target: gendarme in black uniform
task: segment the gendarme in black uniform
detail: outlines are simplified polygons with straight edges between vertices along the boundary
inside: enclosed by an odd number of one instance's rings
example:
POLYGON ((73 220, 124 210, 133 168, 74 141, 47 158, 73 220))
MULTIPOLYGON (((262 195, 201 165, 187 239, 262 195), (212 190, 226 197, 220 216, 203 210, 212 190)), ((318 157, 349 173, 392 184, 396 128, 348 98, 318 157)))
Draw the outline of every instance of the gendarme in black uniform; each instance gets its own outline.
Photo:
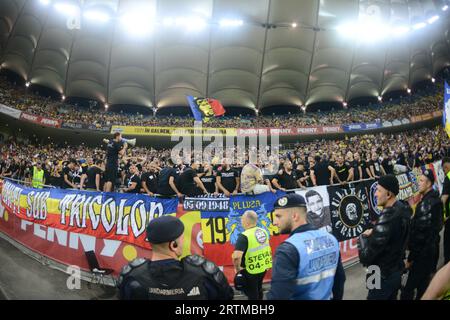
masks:
POLYGON ((123 147, 124 145, 123 141, 116 142, 118 141, 112 140, 111 140, 107 145, 106 161, 105 174, 105 181, 109 181, 113 183, 114 184, 117 177, 118 171, 119 153, 123 147))
MULTIPOLYGON (((231 300, 234 294, 223 273, 215 264, 197 255, 184 257, 181 261, 174 259, 169 259, 154 261, 138 258, 123 268, 118 281, 119 294, 121 299, 128 300, 132 299, 151 300, 231 300)), ((172 242, 179 238, 184 231, 184 225, 179 219, 171 216, 162 216, 151 221, 147 228, 147 236, 150 243, 156 244, 172 242)))

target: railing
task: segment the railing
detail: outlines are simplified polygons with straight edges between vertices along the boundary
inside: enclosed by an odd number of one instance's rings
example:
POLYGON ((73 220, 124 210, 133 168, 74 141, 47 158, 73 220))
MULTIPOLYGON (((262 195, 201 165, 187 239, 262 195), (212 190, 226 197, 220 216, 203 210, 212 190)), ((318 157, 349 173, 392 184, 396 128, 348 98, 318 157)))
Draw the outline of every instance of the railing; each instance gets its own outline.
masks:
MULTIPOLYGON (((376 178, 365 178, 367 179, 362 179, 354 181, 339 183, 324 185, 319 185, 324 187, 333 186, 340 186, 349 185, 366 181, 374 180, 376 178)), ((0 175, 0 179, 13 181, 18 183, 22 185, 32 187, 30 181, 16 179, 0 175)), ((311 186, 309 187, 298 188, 292 189, 287 189, 284 191, 288 193, 293 192, 301 190, 304 190, 308 188, 317 187, 315 186, 311 186)), ((224 195, 221 193, 217 195, 209 194, 204 194, 196 197, 211 197, 218 198, 224 195)), ((82 189, 68 188, 62 190, 76 190, 92 192, 97 192, 97 191, 82 189)), ((58 189, 62 189, 55 186, 42 184, 42 186, 46 188, 58 189)), ((168 197, 158 194, 154 194, 154 196, 167 198, 168 197)), ((238 193, 234 195, 247 195, 249 194, 243 193, 238 193)), ((173 198, 177 198, 174 195, 173 198)), ((196 198, 194 197, 188 197, 191 198, 196 198)))

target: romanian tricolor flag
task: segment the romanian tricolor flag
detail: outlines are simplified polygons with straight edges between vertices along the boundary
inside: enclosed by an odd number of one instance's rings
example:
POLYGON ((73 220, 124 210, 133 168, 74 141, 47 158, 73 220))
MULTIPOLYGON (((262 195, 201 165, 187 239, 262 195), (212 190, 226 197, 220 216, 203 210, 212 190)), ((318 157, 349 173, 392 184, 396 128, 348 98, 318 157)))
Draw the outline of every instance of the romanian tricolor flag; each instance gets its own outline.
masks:
POLYGON ((195 97, 191 96, 187 96, 187 99, 190 106, 193 114, 196 121, 201 121, 203 120, 207 121, 211 117, 216 117, 225 115, 225 110, 221 103, 217 99, 203 98, 195 97))
POLYGON ((449 137, 450 137, 450 87, 446 81, 445 82, 444 102, 443 122, 443 125, 449 137))

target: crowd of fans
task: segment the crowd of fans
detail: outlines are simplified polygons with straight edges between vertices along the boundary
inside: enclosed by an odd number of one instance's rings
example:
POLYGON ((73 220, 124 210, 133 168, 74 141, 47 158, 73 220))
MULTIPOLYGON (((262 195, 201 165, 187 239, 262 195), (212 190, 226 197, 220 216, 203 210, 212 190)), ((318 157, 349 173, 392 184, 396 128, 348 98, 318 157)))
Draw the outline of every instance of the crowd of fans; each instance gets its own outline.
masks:
MULTIPOLYGON (((264 183, 272 190, 278 189, 285 190, 319 185, 340 184, 368 178, 376 178, 384 174, 404 172, 450 155, 450 143, 442 126, 431 129, 427 128, 393 134, 360 135, 340 140, 321 140, 296 144, 295 148, 288 150, 279 149, 270 159, 279 159, 279 163, 272 161, 263 161, 254 163, 261 169, 264 176, 264 183)), ((172 160, 171 149, 136 148, 128 148, 126 155, 121 158, 116 186, 125 192, 187 196, 201 195, 205 193, 226 195, 241 192, 240 179, 243 166, 248 163, 249 151, 235 150, 223 158, 218 154, 206 161, 198 163, 185 154, 177 159, 172 160), (172 176, 175 187, 171 188, 169 181, 172 176), (243 158, 235 157, 242 154, 243 158)), ((105 148, 90 148, 83 145, 77 146, 35 145, 27 143, 19 143, 12 138, 0 145, 0 176, 31 182, 34 166, 44 170, 45 184, 60 188, 76 188, 102 191, 102 177, 105 161, 105 148)))
MULTIPOLYGON (((333 110, 325 112, 309 112, 296 114, 250 117, 225 117, 213 118, 202 124, 206 127, 243 128, 262 128, 266 127, 281 128, 298 127, 316 125, 333 125, 380 121, 408 118, 412 116, 419 115, 438 110, 442 108, 442 84, 437 84, 431 95, 420 96, 416 94, 397 103, 386 103, 348 109, 333 110)), ((192 116, 182 117, 145 116, 138 113, 134 114, 110 112, 98 108, 97 103, 93 103, 89 108, 53 100, 33 93, 31 89, 17 86, 9 82, 4 76, 0 76, 0 103, 13 107, 32 114, 48 117, 60 120, 67 124, 78 123, 100 127, 115 125, 150 126, 191 127, 195 124, 192 116)))

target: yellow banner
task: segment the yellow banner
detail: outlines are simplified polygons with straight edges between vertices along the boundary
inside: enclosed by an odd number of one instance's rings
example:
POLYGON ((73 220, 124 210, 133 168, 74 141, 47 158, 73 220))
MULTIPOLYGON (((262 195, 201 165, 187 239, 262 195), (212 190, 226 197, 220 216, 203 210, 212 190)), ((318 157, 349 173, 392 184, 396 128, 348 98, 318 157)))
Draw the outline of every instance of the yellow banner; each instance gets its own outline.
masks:
POLYGON ((112 126, 111 133, 119 132, 124 135, 143 136, 207 136, 221 135, 224 136, 237 136, 237 129, 233 128, 197 128, 189 127, 191 128, 175 127, 149 127, 127 126, 112 126))

